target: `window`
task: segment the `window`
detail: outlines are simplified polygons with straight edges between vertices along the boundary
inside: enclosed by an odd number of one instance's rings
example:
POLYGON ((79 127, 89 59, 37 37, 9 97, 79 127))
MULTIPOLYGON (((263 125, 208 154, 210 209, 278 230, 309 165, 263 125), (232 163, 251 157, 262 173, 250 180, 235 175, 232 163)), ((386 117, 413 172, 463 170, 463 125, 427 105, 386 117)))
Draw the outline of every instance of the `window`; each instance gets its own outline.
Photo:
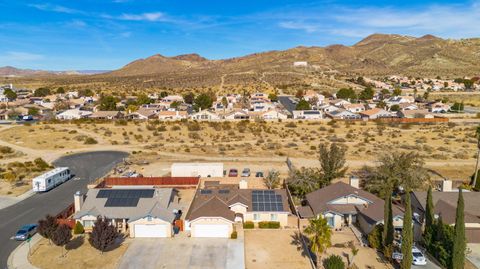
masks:
POLYGON ((256 220, 260 220, 260 215, 258 213, 254 213, 254 214, 253 216, 254 220, 258 221, 256 220))
POLYGON ((270 214, 270 220, 273 221, 277 221, 278 219, 278 215, 276 214, 270 214))
POLYGON ((327 216, 326 218, 327 222, 330 227, 334 227, 334 217, 332 216, 327 216))
POLYGON ((148 216, 147 219, 147 221, 150 221, 148 222, 152 221, 152 217, 150 216, 148 216))
POLYGON ((94 221, 92 220, 84 220, 83 223, 84 228, 89 228, 93 227, 94 221))

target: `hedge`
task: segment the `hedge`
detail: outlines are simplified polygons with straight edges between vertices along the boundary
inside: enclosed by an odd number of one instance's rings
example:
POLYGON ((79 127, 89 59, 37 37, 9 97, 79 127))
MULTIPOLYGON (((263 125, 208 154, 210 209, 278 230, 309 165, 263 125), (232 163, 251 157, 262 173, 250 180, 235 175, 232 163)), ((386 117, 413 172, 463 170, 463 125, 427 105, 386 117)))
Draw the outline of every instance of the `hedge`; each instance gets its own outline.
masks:
POLYGON ((280 227, 280 223, 277 221, 261 221, 263 222, 259 222, 258 227, 262 229, 268 228, 269 229, 279 229, 280 227))
POLYGON ((254 227, 254 223, 251 221, 247 221, 243 224, 243 228, 246 229, 253 229, 254 227))

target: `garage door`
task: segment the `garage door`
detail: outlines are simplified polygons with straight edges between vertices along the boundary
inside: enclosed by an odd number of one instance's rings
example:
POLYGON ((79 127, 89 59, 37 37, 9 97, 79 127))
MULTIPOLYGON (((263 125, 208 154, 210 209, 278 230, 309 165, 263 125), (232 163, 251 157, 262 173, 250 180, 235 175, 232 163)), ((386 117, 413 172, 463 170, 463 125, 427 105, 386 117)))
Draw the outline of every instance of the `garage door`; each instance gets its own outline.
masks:
POLYGON ((194 236, 197 237, 213 237, 228 238, 230 237, 229 230, 229 225, 227 224, 210 225, 206 224, 198 224, 194 225, 194 236))
POLYGON ((167 237, 167 225, 163 224, 157 224, 147 225, 141 224, 137 224, 134 226, 135 232, 135 237, 167 237))

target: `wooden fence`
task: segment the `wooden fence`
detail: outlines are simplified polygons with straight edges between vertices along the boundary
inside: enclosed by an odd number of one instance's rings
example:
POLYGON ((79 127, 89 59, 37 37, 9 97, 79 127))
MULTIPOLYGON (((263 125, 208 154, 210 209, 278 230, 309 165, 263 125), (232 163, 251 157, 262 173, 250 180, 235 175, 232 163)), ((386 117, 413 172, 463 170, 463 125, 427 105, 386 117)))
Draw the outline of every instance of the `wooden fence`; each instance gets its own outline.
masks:
POLYGON ((439 117, 437 118, 380 118, 373 121, 391 123, 442 123, 449 122, 448 118, 439 117))
POLYGON ((130 178, 116 177, 112 177, 110 178, 106 178, 96 187, 106 187, 119 185, 122 186, 135 186, 142 185, 165 186, 197 186, 201 178, 197 177, 134 177, 130 178))

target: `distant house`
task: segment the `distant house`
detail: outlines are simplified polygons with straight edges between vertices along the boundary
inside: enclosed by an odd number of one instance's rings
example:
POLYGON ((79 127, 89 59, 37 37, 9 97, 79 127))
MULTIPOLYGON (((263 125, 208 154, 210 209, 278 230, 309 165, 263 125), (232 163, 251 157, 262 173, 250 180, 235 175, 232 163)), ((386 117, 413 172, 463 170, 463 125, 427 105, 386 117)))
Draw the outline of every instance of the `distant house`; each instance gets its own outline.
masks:
POLYGON ((320 110, 326 113, 333 112, 331 111, 339 110, 340 108, 336 106, 325 104, 327 105, 323 105, 319 107, 320 110))
MULTIPOLYGON (((358 223, 363 233, 367 234, 378 224, 383 222, 383 209, 384 201, 372 194, 359 188, 359 178, 351 178, 350 185, 342 182, 338 182, 307 194, 303 206, 298 207, 298 211, 301 218, 314 218, 320 215, 327 219, 328 225, 335 229, 340 229, 343 227, 358 223)), ((394 206, 394 226, 400 230, 403 225, 403 210, 394 206)))
POLYGON ((201 111, 194 113, 190 115, 190 118, 194 120, 219 120, 221 119, 219 115, 215 113, 208 110, 201 110, 201 111))
POLYGON ((338 99, 331 101, 330 104, 337 107, 345 107, 346 105, 350 105, 351 103, 349 101, 342 99, 338 99))
POLYGON ((366 110, 362 112, 359 113, 361 117, 361 118, 368 119, 390 118, 397 116, 396 115, 392 113, 382 109, 378 108, 373 108, 375 109, 366 110))
POLYGON ((418 110, 418 106, 414 103, 402 103, 397 106, 399 106, 399 110, 401 111, 408 110, 418 110))
POLYGON ((0 120, 7 120, 8 118, 8 111, 6 110, 0 110, 0 120))
POLYGON ((346 110, 344 109, 339 109, 325 114, 328 116, 333 119, 359 119, 361 118, 360 115, 346 110))
POLYGON ((415 100, 413 96, 394 96, 385 100, 385 104, 386 103, 388 107, 390 107, 394 105, 399 105, 403 103, 415 103, 415 100))
POLYGON ((303 98, 308 102, 314 105, 315 106, 319 106, 323 104, 325 100, 325 96, 316 92, 316 91, 311 90, 307 90, 304 95, 303 98))
POLYGON ((292 110, 293 118, 294 119, 298 119, 315 120, 322 119, 323 117, 323 115, 321 111, 317 110, 294 110, 293 112, 292 110))
POLYGON ((157 111, 154 109, 150 109, 141 107, 136 111, 128 114, 127 116, 129 119, 140 120, 144 120, 155 119, 157 116, 157 111))
POLYGON ((89 117, 92 113, 91 111, 87 111, 78 109, 71 109, 64 111, 56 115, 56 119, 63 120, 71 120, 85 118, 89 117))
POLYGON ((398 116, 401 118, 434 118, 434 115, 427 110, 403 110, 405 111, 400 111, 398 112, 398 116))
POLYGON ((308 62, 304 61, 295 61, 297 62, 293 62, 293 66, 296 67, 306 67, 308 66, 308 62))
POLYGON ((279 223, 281 227, 287 226, 290 213, 286 191, 283 189, 265 190, 247 189, 247 180, 243 180, 238 186, 233 184, 213 184, 197 191, 186 216, 186 225, 190 232, 192 237, 212 237, 229 238, 234 228, 234 223, 242 223, 249 221, 256 223, 263 221, 274 221, 279 223))
POLYGON ((348 104, 342 107, 344 108, 344 109, 350 112, 354 113, 358 113, 364 111, 365 111, 365 106, 362 104, 348 104))
POLYGON ((446 113, 451 109, 450 105, 439 102, 435 102, 435 103, 429 105, 429 111, 433 113, 446 113))
POLYGON ((250 118, 248 112, 238 109, 240 110, 235 110, 221 115, 221 118, 227 120, 245 120, 250 118))
POLYGON ((82 224, 87 231, 91 230, 95 221, 98 216, 104 217, 111 220, 112 225, 125 234, 128 230, 130 237, 172 237, 173 222, 180 217, 177 213, 180 208, 178 200, 177 190, 170 188, 144 188, 100 189, 96 188, 94 189, 89 189, 85 197, 79 193, 75 194, 74 199, 75 210, 74 219, 82 224))
POLYGON ((289 118, 288 117, 287 113, 284 112, 277 109, 272 109, 270 110, 256 114, 256 116, 251 116, 265 120, 285 119, 289 118))
POLYGON ((122 112, 118 111, 96 111, 89 116, 89 118, 93 119, 102 120, 109 120, 120 119, 124 117, 124 115, 122 112))
POLYGON ((170 111, 166 110, 168 111, 160 111, 158 114, 158 119, 161 120, 178 120, 185 119, 189 116, 188 115, 187 111, 170 111))

